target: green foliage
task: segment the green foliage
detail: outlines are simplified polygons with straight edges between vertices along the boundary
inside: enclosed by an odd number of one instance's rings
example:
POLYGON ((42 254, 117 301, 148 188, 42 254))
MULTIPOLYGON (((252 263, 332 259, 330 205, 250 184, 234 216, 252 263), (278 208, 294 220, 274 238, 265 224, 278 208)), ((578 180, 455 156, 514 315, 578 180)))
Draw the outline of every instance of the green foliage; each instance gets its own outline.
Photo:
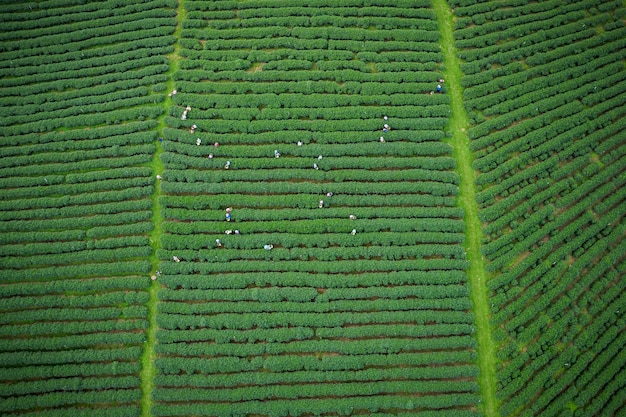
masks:
POLYGON ((155 181, 152 168, 146 166, 155 152, 157 118, 164 113, 162 92, 169 64, 166 56, 174 51, 175 0, 154 0, 138 4, 112 0, 95 3, 55 0, 42 4, 3 4, 0 9, 3 18, 0 75, 1 150, 0 177, 0 256, 2 288, 0 292, 0 356, 3 387, 0 414, 27 416, 88 416, 137 417, 140 411, 140 359, 146 339, 147 309, 151 248, 147 233, 152 229, 152 201, 155 181))

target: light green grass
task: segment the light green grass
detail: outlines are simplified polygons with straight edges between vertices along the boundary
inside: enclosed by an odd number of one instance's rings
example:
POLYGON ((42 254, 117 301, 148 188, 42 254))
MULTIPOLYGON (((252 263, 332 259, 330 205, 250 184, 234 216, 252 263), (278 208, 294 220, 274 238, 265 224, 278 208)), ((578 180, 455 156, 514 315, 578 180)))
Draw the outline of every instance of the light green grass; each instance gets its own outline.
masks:
MULTIPOLYGON (((155 352, 157 324, 156 318, 157 316, 158 290, 160 286, 158 279, 152 282, 148 290, 149 298, 147 303, 149 327, 146 331, 146 340, 141 360, 142 368, 140 377, 142 394, 141 403, 141 417, 151 417, 152 395, 156 373, 155 361, 156 357, 155 352)), ((164 167, 160 157, 163 150, 162 144, 156 140, 156 151, 150 164, 153 172, 155 184, 155 190, 152 196, 152 223, 154 227, 150 234, 150 242, 152 249, 152 254, 150 258, 152 265, 151 276, 158 270, 159 260, 155 252, 161 247, 160 238, 162 231, 162 217, 159 202, 159 198, 161 194, 161 181, 156 179, 156 175, 162 175, 164 167)), ((174 88, 173 74, 177 69, 180 58, 178 52, 180 48, 178 42, 174 47, 174 52, 168 56, 169 63, 168 78, 166 82, 167 87, 164 94, 169 94, 174 88)), ((157 130, 159 138, 163 136, 163 130, 167 126, 165 120, 168 109, 173 103, 172 99, 166 95, 163 104, 165 111, 158 120, 157 130)), ((183 21, 185 17, 185 11, 183 5, 183 0, 179 0, 177 10, 177 25, 174 35, 179 39, 183 21)))
POLYGON ((496 395, 496 365, 495 348, 491 332, 489 303, 486 283, 489 278, 484 266, 484 259, 480 251, 483 236, 478 213, 478 205, 476 201, 475 173, 472 167, 473 155, 470 149, 470 142, 466 132, 468 125, 468 117, 463 105, 463 93, 461 85, 462 74, 458 60, 453 35, 453 17, 451 9, 445 0, 433 0, 432 4, 437 16, 441 35, 441 43, 444 54, 445 73, 444 77, 445 81, 444 87, 451 100, 451 114, 449 128, 452 138, 447 142, 454 148, 453 152, 457 165, 457 171, 460 177, 460 191, 458 203, 465 211, 464 219, 466 227, 466 239, 464 244, 470 264, 468 271, 471 298, 475 317, 479 367, 480 371, 479 381, 482 399, 483 413, 486 417, 499 417, 496 395))

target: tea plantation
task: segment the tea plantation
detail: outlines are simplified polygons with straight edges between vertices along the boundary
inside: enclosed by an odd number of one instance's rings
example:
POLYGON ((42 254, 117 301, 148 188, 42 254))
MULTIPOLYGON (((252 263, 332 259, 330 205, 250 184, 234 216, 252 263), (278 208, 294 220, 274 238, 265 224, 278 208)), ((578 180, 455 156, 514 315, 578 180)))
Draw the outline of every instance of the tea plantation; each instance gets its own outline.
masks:
POLYGON ((0 415, 9 417, 260 416, 571 417, 626 416, 626 219, 626 5, 623 1, 581 0, 309 0, 43 0, 0 4, 0 415))

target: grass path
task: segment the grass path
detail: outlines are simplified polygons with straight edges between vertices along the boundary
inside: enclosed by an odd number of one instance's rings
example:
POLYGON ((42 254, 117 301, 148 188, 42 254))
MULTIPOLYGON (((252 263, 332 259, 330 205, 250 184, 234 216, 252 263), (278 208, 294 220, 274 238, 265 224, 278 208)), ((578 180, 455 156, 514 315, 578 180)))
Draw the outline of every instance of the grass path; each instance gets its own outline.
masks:
MULTIPOLYGON (((156 371, 154 363, 156 358, 155 352, 157 321, 156 323, 159 285, 158 280, 152 282, 148 289, 149 299, 147 304, 149 325, 146 334, 146 340, 141 360, 142 368, 140 377, 142 394, 141 403, 141 417, 151 417, 152 393, 156 371)), ((150 235, 150 241, 152 249, 152 254, 150 258, 152 265, 151 276, 158 270, 159 260, 155 252, 160 248, 160 236, 162 232, 162 219, 159 202, 159 198, 161 194, 161 181, 155 177, 163 173, 164 167, 160 157, 163 150, 162 142, 156 141, 156 151, 150 165, 154 174, 155 190, 152 196, 152 223, 154 227, 150 235)), ((168 56, 169 64, 167 78, 165 95, 174 90, 174 81, 172 76, 178 67, 180 45, 176 43, 172 54, 168 56)), ((165 119, 168 109, 173 103, 170 97, 166 95, 163 105, 166 111, 158 118, 158 137, 163 137, 163 130, 166 126, 165 119)), ((174 34, 179 40, 185 13, 183 6, 183 0, 179 0, 177 11, 177 26, 174 34)))
POLYGON ((475 173, 472 167, 473 155, 470 149, 470 142, 466 132, 468 120, 463 104, 463 94, 461 84, 462 75, 453 38, 453 17, 451 9, 445 0, 433 0, 432 3, 437 16, 441 34, 441 43, 444 54, 446 92, 451 97, 451 115, 449 127, 452 136, 448 143, 452 146, 457 165, 457 171, 460 176, 460 192, 458 203, 465 211, 466 239, 464 244, 470 264, 468 274, 470 285, 470 294, 474 309, 480 373, 479 382, 482 397, 483 413, 486 417, 499 417, 498 407, 495 395, 496 379, 496 365, 495 348, 492 336, 490 322, 490 311, 486 285, 488 275, 484 267, 484 259, 480 251, 482 236, 481 224, 478 215, 478 205, 476 201, 475 173))

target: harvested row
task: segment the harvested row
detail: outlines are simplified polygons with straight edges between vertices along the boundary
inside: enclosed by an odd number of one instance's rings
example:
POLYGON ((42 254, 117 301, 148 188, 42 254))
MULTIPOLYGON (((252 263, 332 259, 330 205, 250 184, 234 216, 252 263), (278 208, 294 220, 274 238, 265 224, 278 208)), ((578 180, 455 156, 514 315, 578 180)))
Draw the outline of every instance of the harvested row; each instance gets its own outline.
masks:
POLYGON ((473 320, 465 271, 467 263, 463 249, 463 212, 455 204, 459 181, 450 147, 442 142, 449 115, 449 101, 445 94, 435 94, 442 59, 434 13, 425 5, 380 1, 369 4, 358 0, 338 7, 331 1, 316 2, 314 7, 291 7, 283 2, 185 2, 187 18, 183 23, 179 69, 174 75, 177 91, 168 114, 163 146, 162 223, 159 303, 154 414, 158 416, 264 414, 270 415, 347 414, 419 410, 434 415, 477 415, 478 392, 473 320))

